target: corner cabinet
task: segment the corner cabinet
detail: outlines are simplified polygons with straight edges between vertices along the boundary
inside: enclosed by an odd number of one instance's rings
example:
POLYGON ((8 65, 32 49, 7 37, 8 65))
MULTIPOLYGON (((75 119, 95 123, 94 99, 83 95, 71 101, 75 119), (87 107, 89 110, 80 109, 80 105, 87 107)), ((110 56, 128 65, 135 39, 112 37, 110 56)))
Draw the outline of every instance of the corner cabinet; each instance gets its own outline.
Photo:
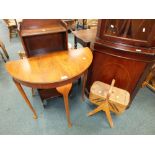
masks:
POLYGON ((155 20, 145 20, 124 19, 120 20, 116 19, 109 19, 105 20, 99 20, 98 23, 97 34, 93 49, 93 62, 89 70, 88 75, 87 86, 85 91, 88 96, 90 88, 94 81, 101 81, 110 84, 113 78, 116 80, 115 86, 126 90, 130 92, 131 98, 131 103, 140 88, 155 60, 155 20))

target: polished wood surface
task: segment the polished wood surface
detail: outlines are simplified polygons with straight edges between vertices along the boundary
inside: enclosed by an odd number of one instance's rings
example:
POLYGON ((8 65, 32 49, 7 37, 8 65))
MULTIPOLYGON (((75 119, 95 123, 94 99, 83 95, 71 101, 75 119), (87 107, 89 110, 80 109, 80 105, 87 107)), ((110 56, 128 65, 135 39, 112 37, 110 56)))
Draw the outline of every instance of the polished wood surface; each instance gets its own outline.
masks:
POLYGON ((137 22, 130 22, 123 27, 123 30, 118 29, 117 25, 119 20, 116 20, 116 25, 114 22, 113 24, 107 20, 99 20, 97 32, 97 36, 94 44, 93 55, 94 59, 92 64, 88 73, 88 77, 87 84, 86 94, 90 94, 89 93, 90 88, 94 81, 101 81, 110 84, 112 79, 116 79, 116 87, 126 90, 130 93, 131 96, 130 105, 141 86, 155 60, 155 51, 153 47, 154 45, 154 41, 152 35, 154 31, 153 29, 155 21, 150 21, 150 26, 146 24, 145 31, 146 32, 142 32, 143 29, 141 25, 138 26, 139 30, 136 30, 138 34, 141 33, 146 33, 151 35, 146 37, 151 39, 147 40, 137 40, 135 34, 132 38, 131 29, 132 25, 132 32, 136 25, 137 27, 137 22), (121 36, 117 36, 117 31, 121 31, 121 36), (151 33, 147 33, 147 28, 150 29, 151 33))
POLYGON ((81 48, 81 49, 65 51, 52 52, 52 53, 40 56, 28 58, 20 59, 22 60, 11 61, 6 64, 6 68, 13 78, 19 81, 22 81, 26 83, 41 84, 46 84, 59 82, 76 77, 78 74, 82 73, 88 68, 91 63, 92 59, 92 54, 89 48, 81 48))
POLYGON ((90 43, 93 43, 94 42, 96 37, 97 29, 86 29, 82 30, 72 31, 72 32, 74 35, 74 47, 77 48, 77 43, 81 43, 79 44, 83 45, 83 47, 90 47, 90 43))
POLYGON ((43 55, 29 58, 25 58, 20 60, 12 61, 6 63, 6 68, 8 72, 12 77, 18 89, 35 116, 37 117, 36 112, 35 112, 24 91, 21 86, 21 84, 32 88, 47 89, 56 88, 56 89, 59 93, 63 95, 66 112, 66 114, 68 122, 68 126, 71 127, 71 124, 69 111, 68 94, 71 88, 71 86, 74 80, 76 80, 83 75, 85 80, 84 81, 82 88, 82 93, 84 96, 84 91, 86 82, 87 70, 91 63, 93 58, 91 50, 88 48, 81 48, 81 49, 62 51, 58 51, 43 55))

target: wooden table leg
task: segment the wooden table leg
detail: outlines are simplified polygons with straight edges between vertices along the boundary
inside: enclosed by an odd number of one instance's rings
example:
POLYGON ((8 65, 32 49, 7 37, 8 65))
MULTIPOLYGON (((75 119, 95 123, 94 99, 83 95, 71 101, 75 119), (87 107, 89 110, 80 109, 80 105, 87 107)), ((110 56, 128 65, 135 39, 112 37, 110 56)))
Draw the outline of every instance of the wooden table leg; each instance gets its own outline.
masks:
POLYGON ((77 38, 78 37, 74 36, 74 48, 77 49, 77 38))
POLYGON ((29 107, 33 113, 34 114, 33 117, 35 119, 37 119, 37 115, 35 111, 27 97, 21 85, 19 84, 21 83, 19 83, 13 79, 13 80, 16 85, 16 86, 24 99, 29 107))
POLYGON ((58 92, 62 94, 63 95, 65 107, 68 124, 68 127, 71 127, 72 125, 70 119, 70 113, 68 99, 68 95, 71 89, 72 85, 72 83, 59 87, 56 88, 58 92))
POLYGON ((84 101, 85 100, 84 96, 85 92, 85 89, 87 77, 88 70, 86 71, 85 72, 83 76, 82 91, 82 100, 84 101))

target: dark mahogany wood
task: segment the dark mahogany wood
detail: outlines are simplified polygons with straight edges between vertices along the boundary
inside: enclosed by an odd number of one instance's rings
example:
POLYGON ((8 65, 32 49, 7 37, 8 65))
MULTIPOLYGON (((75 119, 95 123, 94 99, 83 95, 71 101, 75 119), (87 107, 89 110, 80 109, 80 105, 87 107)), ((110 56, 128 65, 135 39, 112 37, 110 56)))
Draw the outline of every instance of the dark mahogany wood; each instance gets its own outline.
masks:
POLYGON ((155 45, 155 41, 153 35, 153 33, 155 37, 154 25, 155 27, 155 20, 99 20, 96 40, 94 44, 93 55, 93 62, 89 70, 88 75, 87 88, 85 92, 88 96, 90 88, 94 81, 101 81, 110 84, 113 79, 117 80, 115 86, 129 91, 131 96, 131 103, 141 86, 147 75, 155 60, 155 51, 154 49, 155 45), (144 30, 145 30, 147 34, 142 34, 144 30))
MULTIPOLYGON (((55 20, 49 19, 24 19, 20 25, 20 28, 19 35, 21 38, 22 43, 26 53, 26 56, 29 57, 35 56, 51 52, 53 51, 68 50, 68 38, 67 25, 62 20, 58 19, 53 19, 55 20)), ((55 88, 53 89, 46 90, 42 89, 38 89, 39 94, 42 100, 47 99, 53 97, 60 96, 60 92, 59 94, 55 88)))
POLYGON ((96 37, 97 30, 95 29, 86 29, 82 30, 72 31, 72 32, 74 36, 74 46, 75 50, 77 47, 77 43, 79 43, 84 47, 90 47, 90 44, 94 42, 96 37))

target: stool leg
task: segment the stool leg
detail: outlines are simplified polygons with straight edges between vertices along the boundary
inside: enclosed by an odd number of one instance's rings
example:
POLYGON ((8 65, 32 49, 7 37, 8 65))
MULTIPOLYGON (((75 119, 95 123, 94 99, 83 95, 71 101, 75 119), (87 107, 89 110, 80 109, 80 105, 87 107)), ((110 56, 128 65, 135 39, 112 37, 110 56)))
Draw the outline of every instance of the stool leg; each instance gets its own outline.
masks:
POLYGON ((93 115, 102 110, 103 110, 103 106, 99 106, 93 110, 86 115, 89 116, 93 115))
POLYGON ((71 127, 72 125, 70 119, 69 102, 68 104, 68 95, 71 89, 72 85, 72 83, 59 87, 56 88, 58 92, 62 94, 64 99, 64 103, 65 107, 67 120, 68 122, 68 127, 71 127))
POLYGON ((113 123, 112 118, 110 112, 110 111, 111 110, 108 109, 104 110, 109 123, 111 128, 113 128, 113 123))
POLYGON ((111 128, 113 127, 113 123, 109 108, 108 102, 106 101, 104 102, 92 111, 87 114, 89 116, 93 115, 102 110, 103 111, 105 112, 106 116, 111 128))

